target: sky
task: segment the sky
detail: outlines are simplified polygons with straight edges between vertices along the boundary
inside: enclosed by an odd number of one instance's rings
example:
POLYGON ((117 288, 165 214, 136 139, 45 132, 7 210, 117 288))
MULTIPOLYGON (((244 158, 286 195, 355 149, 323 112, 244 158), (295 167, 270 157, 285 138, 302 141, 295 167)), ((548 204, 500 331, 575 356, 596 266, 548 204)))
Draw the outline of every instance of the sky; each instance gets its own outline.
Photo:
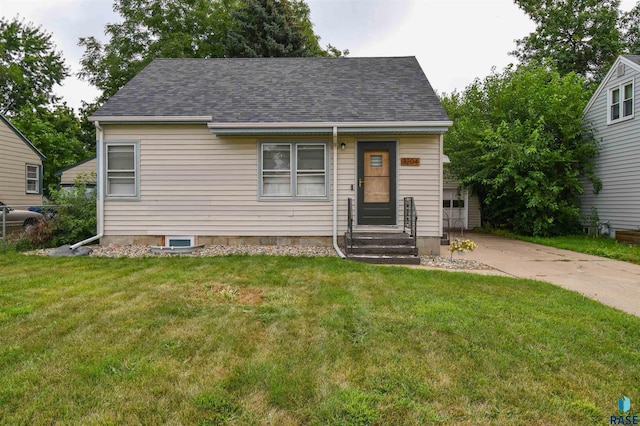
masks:
MULTIPOLYGON (((476 79, 489 75, 494 66, 498 71, 518 60, 508 53, 516 49, 515 40, 523 38, 536 28, 522 11, 510 0, 307 0, 311 10, 311 20, 323 46, 329 43, 342 50, 348 49, 351 57, 384 56, 415 56, 433 87, 439 94, 462 90, 476 79)), ((119 21, 119 16, 112 11, 113 0, 0 0, 0 16, 11 19, 18 16, 50 33, 58 51, 62 52, 73 76, 66 79, 55 91, 70 107, 79 108, 82 101, 92 101, 99 93, 94 87, 74 76, 80 69, 79 61, 84 50, 77 45, 79 37, 93 36, 105 42, 104 25, 119 21)), ((626 11, 633 7, 635 0, 622 0, 621 9, 626 11)))

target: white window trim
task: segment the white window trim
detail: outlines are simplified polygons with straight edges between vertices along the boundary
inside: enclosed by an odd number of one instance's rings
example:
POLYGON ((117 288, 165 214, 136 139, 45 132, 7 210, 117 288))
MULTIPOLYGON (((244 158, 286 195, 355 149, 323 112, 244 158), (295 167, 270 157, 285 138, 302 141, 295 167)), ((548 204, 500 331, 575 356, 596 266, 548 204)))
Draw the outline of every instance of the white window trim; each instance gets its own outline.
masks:
POLYGON ((140 198, 140 153, 139 155, 140 145, 139 141, 104 141, 104 179, 103 179, 105 199, 108 200, 125 200, 138 201, 140 198), (110 195, 108 192, 109 185, 108 184, 109 177, 108 160, 108 147, 113 146, 126 146, 128 145, 134 147, 134 194, 130 195, 110 195))
POLYGON ((607 92, 607 124, 613 124, 629 120, 634 118, 636 109, 635 104, 635 86, 634 79, 631 79, 609 88, 607 92), (632 99, 631 97, 632 105, 632 114, 623 117, 624 109, 624 88, 630 84, 631 85, 632 99), (619 118, 615 119, 612 119, 612 113, 611 109, 613 105, 612 102, 612 94, 615 90, 619 90, 619 101, 618 105, 619 111, 619 118))
POLYGON ((25 164, 25 172, 26 186, 25 190, 27 194, 40 194, 40 166, 32 164, 25 164), (29 178, 29 167, 35 168, 36 178, 29 178), (29 190, 29 182, 35 181, 35 190, 29 190))
MULTIPOLYGON (((171 247, 171 241, 174 240, 188 240, 189 242, 189 246, 191 247, 195 246, 195 237, 193 236, 177 236, 173 235, 171 236, 165 236, 165 246, 167 247, 171 247)), ((179 247, 185 247, 183 246, 176 246, 179 247)))
POLYGON ((330 199, 330 172, 329 168, 330 164, 329 158, 330 152, 328 141, 308 140, 263 140, 258 142, 258 199, 262 201, 325 201, 330 199), (288 144, 290 147, 290 195, 267 195, 263 194, 263 146, 270 144, 288 144), (297 159, 298 145, 315 145, 324 147, 324 181, 325 195, 297 195, 297 184, 298 172, 297 159))

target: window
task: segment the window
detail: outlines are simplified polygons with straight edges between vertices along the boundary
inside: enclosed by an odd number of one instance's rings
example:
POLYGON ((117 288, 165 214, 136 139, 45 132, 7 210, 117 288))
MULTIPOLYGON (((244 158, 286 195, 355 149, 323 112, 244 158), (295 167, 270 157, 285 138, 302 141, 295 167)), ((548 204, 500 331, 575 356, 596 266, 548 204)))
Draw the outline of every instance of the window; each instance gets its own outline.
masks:
POLYGON ((193 247, 195 239, 193 236, 168 236, 165 238, 166 242, 166 247, 193 247))
POLYGON ((261 142, 260 147, 260 192, 262 199, 276 198, 281 199, 315 199, 328 197, 328 177, 327 168, 328 160, 327 156, 328 152, 327 143, 323 142, 261 142))
POLYGON ((36 165, 26 164, 26 193, 31 194, 41 194, 41 171, 40 166, 36 165))
POLYGON ((609 94, 609 123, 633 117, 634 113, 634 94, 633 81, 631 81, 610 89, 609 94))
POLYGON ((137 143, 105 143, 106 159, 106 196, 114 198, 127 198, 138 197, 138 166, 137 143))

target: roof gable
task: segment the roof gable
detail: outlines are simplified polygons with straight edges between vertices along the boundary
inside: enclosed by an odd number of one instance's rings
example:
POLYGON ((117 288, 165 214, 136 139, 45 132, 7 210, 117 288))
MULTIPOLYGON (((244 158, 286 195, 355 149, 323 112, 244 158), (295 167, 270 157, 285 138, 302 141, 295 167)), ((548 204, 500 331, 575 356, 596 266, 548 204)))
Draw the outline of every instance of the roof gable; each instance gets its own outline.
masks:
POLYGON ((7 118, 0 114, 0 121, 5 123, 9 129, 31 149, 40 157, 43 162, 46 158, 21 132, 11 124, 7 118))
POLYGON ((447 122, 449 118, 414 56, 388 58, 266 58, 198 59, 157 59, 152 62, 93 114, 92 118, 96 120, 107 117, 210 117, 214 123, 296 123, 405 122, 447 122))
POLYGON ((640 72, 640 55, 620 55, 613 64, 603 79, 585 107, 582 114, 586 114, 591 108, 595 102, 602 92, 607 86, 611 78, 616 71, 617 67, 621 64, 628 66, 635 70, 636 72, 640 72))

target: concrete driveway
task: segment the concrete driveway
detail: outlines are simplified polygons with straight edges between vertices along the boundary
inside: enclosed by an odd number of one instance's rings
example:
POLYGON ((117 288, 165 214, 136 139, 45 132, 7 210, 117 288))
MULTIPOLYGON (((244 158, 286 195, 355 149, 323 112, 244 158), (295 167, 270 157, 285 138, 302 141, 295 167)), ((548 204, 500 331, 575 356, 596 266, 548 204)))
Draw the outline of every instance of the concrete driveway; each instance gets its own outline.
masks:
MULTIPOLYGON (((640 317, 640 265, 588 255, 486 234, 468 233, 464 237, 472 240, 478 244, 477 250, 464 254, 465 258, 473 259, 495 268, 497 274, 546 281, 577 292, 606 304, 640 317)), ((441 246, 442 256, 449 256, 448 246, 441 246)))

